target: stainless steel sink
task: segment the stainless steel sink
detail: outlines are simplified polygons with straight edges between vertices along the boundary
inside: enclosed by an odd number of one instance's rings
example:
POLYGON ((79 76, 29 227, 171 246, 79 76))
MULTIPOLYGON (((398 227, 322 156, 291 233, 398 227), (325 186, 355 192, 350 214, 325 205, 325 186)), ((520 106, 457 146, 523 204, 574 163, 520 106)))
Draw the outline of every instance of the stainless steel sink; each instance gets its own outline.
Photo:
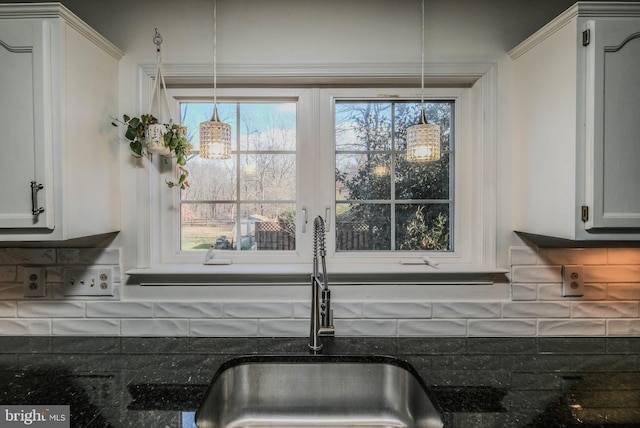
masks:
POLYGON ((302 427, 408 427, 423 428, 442 427, 443 423, 438 410, 431 400, 423 382, 413 368, 405 362, 389 357, 320 356, 267 357, 251 356, 233 359, 223 365, 215 375, 196 414, 196 423, 199 428, 302 427))

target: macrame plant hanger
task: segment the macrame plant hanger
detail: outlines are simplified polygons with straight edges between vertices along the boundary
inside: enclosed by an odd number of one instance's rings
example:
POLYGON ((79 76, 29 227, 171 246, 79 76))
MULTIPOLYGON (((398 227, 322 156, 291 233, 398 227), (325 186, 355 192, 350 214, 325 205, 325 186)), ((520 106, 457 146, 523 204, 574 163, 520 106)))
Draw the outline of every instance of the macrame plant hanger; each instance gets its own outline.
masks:
MULTIPOLYGON (((153 42, 156 46, 156 65, 154 85, 150 100, 149 111, 153 112, 154 103, 157 98, 158 104, 158 111, 160 117, 163 109, 162 108, 160 99, 161 97, 160 93, 163 92, 165 101, 169 112, 170 124, 173 124, 173 113, 171 105, 169 101, 162 65, 161 51, 162 37, 156 27, 153 42)), ((160 123, 154 124, 148 126, 146 131, 147 143, 147 148, 149 152, 164 155, 168 155, 171 151, 164 143, 163 135, 166 131, 166 126, 160 123)))

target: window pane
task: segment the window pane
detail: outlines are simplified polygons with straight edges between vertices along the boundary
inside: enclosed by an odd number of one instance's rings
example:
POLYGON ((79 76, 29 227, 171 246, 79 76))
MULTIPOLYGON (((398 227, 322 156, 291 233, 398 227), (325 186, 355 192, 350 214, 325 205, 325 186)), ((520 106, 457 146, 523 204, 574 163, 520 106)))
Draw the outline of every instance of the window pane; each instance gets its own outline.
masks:
POLYGON ((221 121, 231 124, 233 143, 232 158, 228 160, 201 159, 197 154, 199 150, 198 137, 199 122, 209 120, 213 107, 213 103, 185 102, 181 104, 182 122, 196 131, 189 133, 194 155, 188 161, 186 167, 190 173, 190 187, 181 192, 182 216, 182 249, 207 249, 212 242, 217 249, 242 251, 259 250, 295 250, 296 148, 296 102, 267 101, 263 102, 227 102, 218 104, 218 113, 221 121))
POLYGON ((449 204, 428 204, 422 205, 416 204, 414 205, 396 205, 396 248, 403 250, 428 250, 447 251, 451 250, 449 227, 449 204))
MULTIPOLYGON (((451 125, 453 121, 453 110, 454 102, 439 101, 437 102, 425 102, 424 107, 428 122, 438 124, 441 132, 441 151, 445 151, 452 150, 451 125)), ((394 131, 395 147, 401 151, 406 151, 406 131, 409 126, 420 123, 420 116, 421 112, 420 103, 412 102, 399 102, 394 104, 395 108, 394 115, 394 131)))
POLYGON ((337 203, 336 220, 336 251, 380 250, 391 250, 391 212, 390 205, 386 204, 345 204, 337 203))
POLYGON ((337 102, 336 107, 336 151, 356 151, 391 150, 391 122, 392 104, 387 102, 337 102))
POLYGON ((295 151, 296 137, 296 102, 280 103, 243 103, 239 105, 240 109, 240 149, 244 151, 262 151, 266 150, 273 151, 280 150, 295 151))
POLYGON ((242 165, 240 183, 241 181, 240 198, 243 200, 295 200, 295 186, 296 182, 295 159, 295 154, 279 154, 275 155, 265 154, 249 154, 240 156, 240 161, 242 165))
POLYGON ((262 250, 295 250, 295 204, 274 204, 264 203, 262 204, 242 204, 240 210, 241 214, 240 221, 241 250, 261 251, 262 250))
POLYGON ((336 200, 362 200, 389 199, 391 194, 390 163, 391 155, 387 154, 336 154, 336 200))
POLYGON ((190 173, 189 180, 190 186, 181 192, 181 197, 183 201, 224 200, 236 200, 236 176, 235 159, 223 160, 204 159, 198 156, 194 156, 188 160, 186 167, 190 173))
POLYGON ((420 163, 414 162, 407 162, 406 157, 403 153, 402 155, 397 156, 395 166, 395 193, 396 199, 402 200, 413 199, 446 200, 450 199, 450 177, 449 164, 450 156, 447 154, 442 154, 440 160, 436 161, 420 163))
POLYGON ((217 249, 225 250, 232 249, 234 232, 234 218, 235 204, 182 204, 181 217, 182 225, 181 232, 181 246, 183 250, 209 250, 210 244, 214 244, 217 249))

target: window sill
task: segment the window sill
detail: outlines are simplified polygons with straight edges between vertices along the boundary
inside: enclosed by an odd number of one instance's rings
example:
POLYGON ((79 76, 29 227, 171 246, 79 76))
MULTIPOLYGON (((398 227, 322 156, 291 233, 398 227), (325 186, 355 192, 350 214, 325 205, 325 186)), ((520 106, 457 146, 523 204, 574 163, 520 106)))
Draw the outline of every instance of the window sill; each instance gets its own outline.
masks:
MULTIPOLYGON (((144 285, 226 285, 231 284, 244 285, 293 284, 291 285, 308 284, 312 269, 311 263, 282 265, 264 264, 208 265, 184 264, 167 264, 144 268, 131 269, 124 273, 131 277, 133 283, 144 285)), ((496 278, 507 273, 506 269, 486 266, 441 264, 435 267, 429 265, 373 264, 362 263, 339 266, 328 266, 329 285, 406 284, 491 284, 496 282, 496 278)))

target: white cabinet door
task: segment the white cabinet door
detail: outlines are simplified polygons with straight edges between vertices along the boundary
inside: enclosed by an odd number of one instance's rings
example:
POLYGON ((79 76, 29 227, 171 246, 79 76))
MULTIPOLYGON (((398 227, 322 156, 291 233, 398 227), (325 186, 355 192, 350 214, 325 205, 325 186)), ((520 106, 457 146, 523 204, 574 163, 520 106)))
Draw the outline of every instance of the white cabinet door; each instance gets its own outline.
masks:
POLYGON ((587 154, 586 195, 589 211, 585 229, 624 228, 640 228, 640 19, 597 19, 586 21, 590 41, 586 48, 587 91, 586 106, 586 144, 587 154))
POLYGON ((0 23, 0 135, 0 148, 3 161, 0 170, 0 228, 53 228, 53 210, 51 201, 52 189, 51 161, 47 149, 50 145, 51 107, 46 104, 51 99, 48 79, 50 71, 50 34, 48 22, 39 20, 17 21, 2 19, 0 23))

